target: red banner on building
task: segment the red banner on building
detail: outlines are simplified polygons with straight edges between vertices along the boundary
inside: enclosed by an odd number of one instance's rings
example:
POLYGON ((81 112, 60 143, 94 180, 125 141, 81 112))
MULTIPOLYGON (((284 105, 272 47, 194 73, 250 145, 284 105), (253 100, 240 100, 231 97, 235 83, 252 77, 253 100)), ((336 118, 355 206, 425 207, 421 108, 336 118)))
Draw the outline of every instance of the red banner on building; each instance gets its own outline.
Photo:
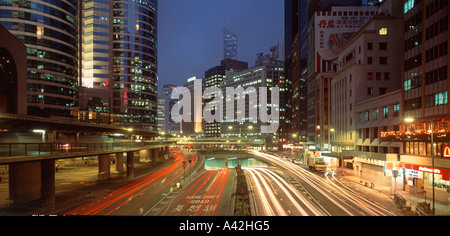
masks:
MULTIPOLYGON (((422 166, 411 164, 406 164, 405 162, 404 167, 404 168, 412 170, 420 171, 429 173, 433 173, 433 171, 432 167, 426 166, 422 166)), ((450 180, 450 169, 436 168, 434 168, 434 173, 437 174, 442 175, 442 179, 445 180, 450 180)))

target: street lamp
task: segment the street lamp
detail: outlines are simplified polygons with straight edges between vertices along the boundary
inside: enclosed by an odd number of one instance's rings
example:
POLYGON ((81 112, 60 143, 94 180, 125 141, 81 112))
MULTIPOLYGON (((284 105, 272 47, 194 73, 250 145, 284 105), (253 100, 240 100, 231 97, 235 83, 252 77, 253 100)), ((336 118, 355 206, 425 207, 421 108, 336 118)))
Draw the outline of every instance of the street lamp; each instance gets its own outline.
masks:
MULTIPOLYGON (((435 215, 435 175, 434 155, 434 147, 433 136, 434 130, 433 126, 433 122, 431 119, 430 124, 431 131, 430 134, 431 148, 432 166, 432 191, 433 199, 432 210, 432 214, 435 215)), ((415 119, 411 117, 408 117, 404 119, 405 122, 410 123, 415 121, 415 119)))
MULTIPOLYGON (((335 130, 334 128, 330 128, 330 130, 329 128, 330 134, 328 138, 329 144, 329 150, 332 151, 331 140, 332 135, 334 135, 335 130)), ((344 162, 343 155, 340 155, 339 149, 339 146, 337 149, 338 156, 340 156, 341 164, 341 170, 343 176, 344 174, 344 162)))

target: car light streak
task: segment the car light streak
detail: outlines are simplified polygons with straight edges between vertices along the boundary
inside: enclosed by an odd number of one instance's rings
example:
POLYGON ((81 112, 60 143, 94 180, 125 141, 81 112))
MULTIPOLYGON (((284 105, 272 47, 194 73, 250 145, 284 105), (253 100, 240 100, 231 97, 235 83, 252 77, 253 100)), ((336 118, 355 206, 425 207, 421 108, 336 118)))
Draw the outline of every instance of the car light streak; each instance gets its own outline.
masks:
MULTIPOLYGON (((186 192, 173 203, 169 206, 167 208, 162 214, 163 215, 167 215, 174 210, 177 206, 190 192, 195 186, 196 188, 198 184, 201 184, 202 187, 206 182, 214 173, 214 171, 207 171, 199 178, 197 180, 186 192)), ((179 208, 178 207, 177 211, 181 211, 186 205, 183 205, 181 209, 179 208)))
MULTIPOLYGON (((259 194, 258 196, 261 198, 261 202, 263 206, 264 212, 264 214, 262 215, 269 216, 275 216, 275 213, 270 205, 268 200, 260 184, 258 179, 253 171, 249 170, 248 172, 251 176, 253 180, 254 180, 256 184, 255 185, 259 194)), ((275 200, 277 201, 276 198, 275 200)))
POLYGON ((230 170, 227 168, 223 169, 222 169, 206 190, 206 192, 202 198, 203 202, 208 202, 205 204, 203 204, 195 211, 194 216, 204 215, 205 216, 209 215, 214 217, 217 207, 214 206, 217 206, 220 200, 220 198, 213 198, 209 203, 207 197, 210 196, 221 196, 226 184, 226 182, 229 176, 230 170), (207 211, 204 209, 214 209, 211 211, 207 211))
MULTIPOLYGON (((162 180, 165 179, 166 184, 157 190, 152 192, 151 195, 154 195, 170 184, 182 175, 184 172, 178 169, 183 165, 183 156, 177 152, 172 152, 175 160, 172 164, 162 169, 150 174, 111 193, 96 199, 72 210, 65 213, 64 215, 92 215, 99 214, 107 208, 116 204, 119 204, 106 213, 101 214, 108 215, 112 213, 131 201, 135 198, 142 195, 145 191, 154 186, 162 180), (175 177, 169 177, 169 182, 166 178, 171 174, 175 177)), ((198 158, 195 155, 194 161, 187 166, 187 167, 191 168, 198 158)), ((142 200, 139 204, 131 206, 130 208, 135 208, 143 202, 142 200)))
MULTIPOLYGON (((332 193, 327 189, 322 186, 322 181, 319 177, 308 171, 300 167, 289 162, 283 161, 274 156, 254 151, 256 155, 267 159, 276 164, 290 171, 296 176, 315 188, 316 192, 317 191, 325 197, 331 202, 337 206, 347 214, 353 217, 353 214, 345 207, 330 196, 332 193)), ((339 197, 335 196, 335 198, 340 199, 339 197)))
POLYGON ((332 180, 327 177, 327 179, 331 182, 344 194, 348 197, 352 199, 360 204, 360 206, 367 208, 368 211, 372 212, 372 215, 390 215, 394 216, 396 214, 392 212, 368 200, 362 197, 357 193, 343 184, 341 182, 342 187, 338 186, 335 182, 339 183, 339 179, 338 181, 333 175, 333 180, 332 180))
POLYGON ((337 206, 347 214, 350 215, 354 215, 355 210, 358 214, 365 215, 395 215, 395 214, 380 206, 360 196, 343 184, 333 176, 333 182, 327 174, 325 175, 326 179, 323 178, 306 170, 299 166, 283 160, 271 155, 255 151, 254 154, 266 159, 279 166, 287 170, 297 178, 301 179, 311 186, 330 201, 337 206), (340 183, 343 187, 338 186, 335 182, 340 183))
POLYGON ((275 181, 286 194, 290 200, 294 205, 297 209, 298 211, 302 213, 302 215, 308 215, 298 203, 294 198, 292 195, 293 193, 298 200, 307 206, 310 211, 316 216, 318 216, 322 215, 318 209, 314 206, 302 195, 298 192, 298 190, 288 183, 278 175, 276 174, 272 171, 266 169, 260 168, 260 170, 266 173, 271 176, 273 181, 275 181))

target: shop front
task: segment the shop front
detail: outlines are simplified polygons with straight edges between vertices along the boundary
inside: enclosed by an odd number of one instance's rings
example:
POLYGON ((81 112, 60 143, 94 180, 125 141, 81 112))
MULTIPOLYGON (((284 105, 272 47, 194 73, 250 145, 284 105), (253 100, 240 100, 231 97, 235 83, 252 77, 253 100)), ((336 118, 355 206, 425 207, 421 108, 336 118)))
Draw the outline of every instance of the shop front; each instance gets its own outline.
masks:
MULTIPOLYGON (((433 167, 404 163, 405 173, 405 190, 417 194, 422 194, 431 197, 433 185, 433 167)), ((438 168, 434 168, 434 180, 435 192, 436 200, 443 202, 448 202, 450 198, 450 169, 438 168)))

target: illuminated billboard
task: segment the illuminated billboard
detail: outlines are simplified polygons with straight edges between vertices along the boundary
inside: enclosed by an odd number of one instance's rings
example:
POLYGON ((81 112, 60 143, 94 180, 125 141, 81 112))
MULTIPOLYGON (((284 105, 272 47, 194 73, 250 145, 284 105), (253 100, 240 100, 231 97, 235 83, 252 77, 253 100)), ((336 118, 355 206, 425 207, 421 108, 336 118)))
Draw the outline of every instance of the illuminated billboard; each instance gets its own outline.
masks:
POLYGON ((315 40, 315 50, 314 54, 316 63, 315 68, 317 73, 324 72, 330 72, 333 70, 333 66, 336 62, 339 50, 346 45, 346 44, 351 38, 355 32, 359 31, 361 27, 365 25, 372 17, 376 15, 377 7, 371 6, 348 6, 346 7, 333 7, 331 11, 321 12, 316 12, 314 19, 315 40))

